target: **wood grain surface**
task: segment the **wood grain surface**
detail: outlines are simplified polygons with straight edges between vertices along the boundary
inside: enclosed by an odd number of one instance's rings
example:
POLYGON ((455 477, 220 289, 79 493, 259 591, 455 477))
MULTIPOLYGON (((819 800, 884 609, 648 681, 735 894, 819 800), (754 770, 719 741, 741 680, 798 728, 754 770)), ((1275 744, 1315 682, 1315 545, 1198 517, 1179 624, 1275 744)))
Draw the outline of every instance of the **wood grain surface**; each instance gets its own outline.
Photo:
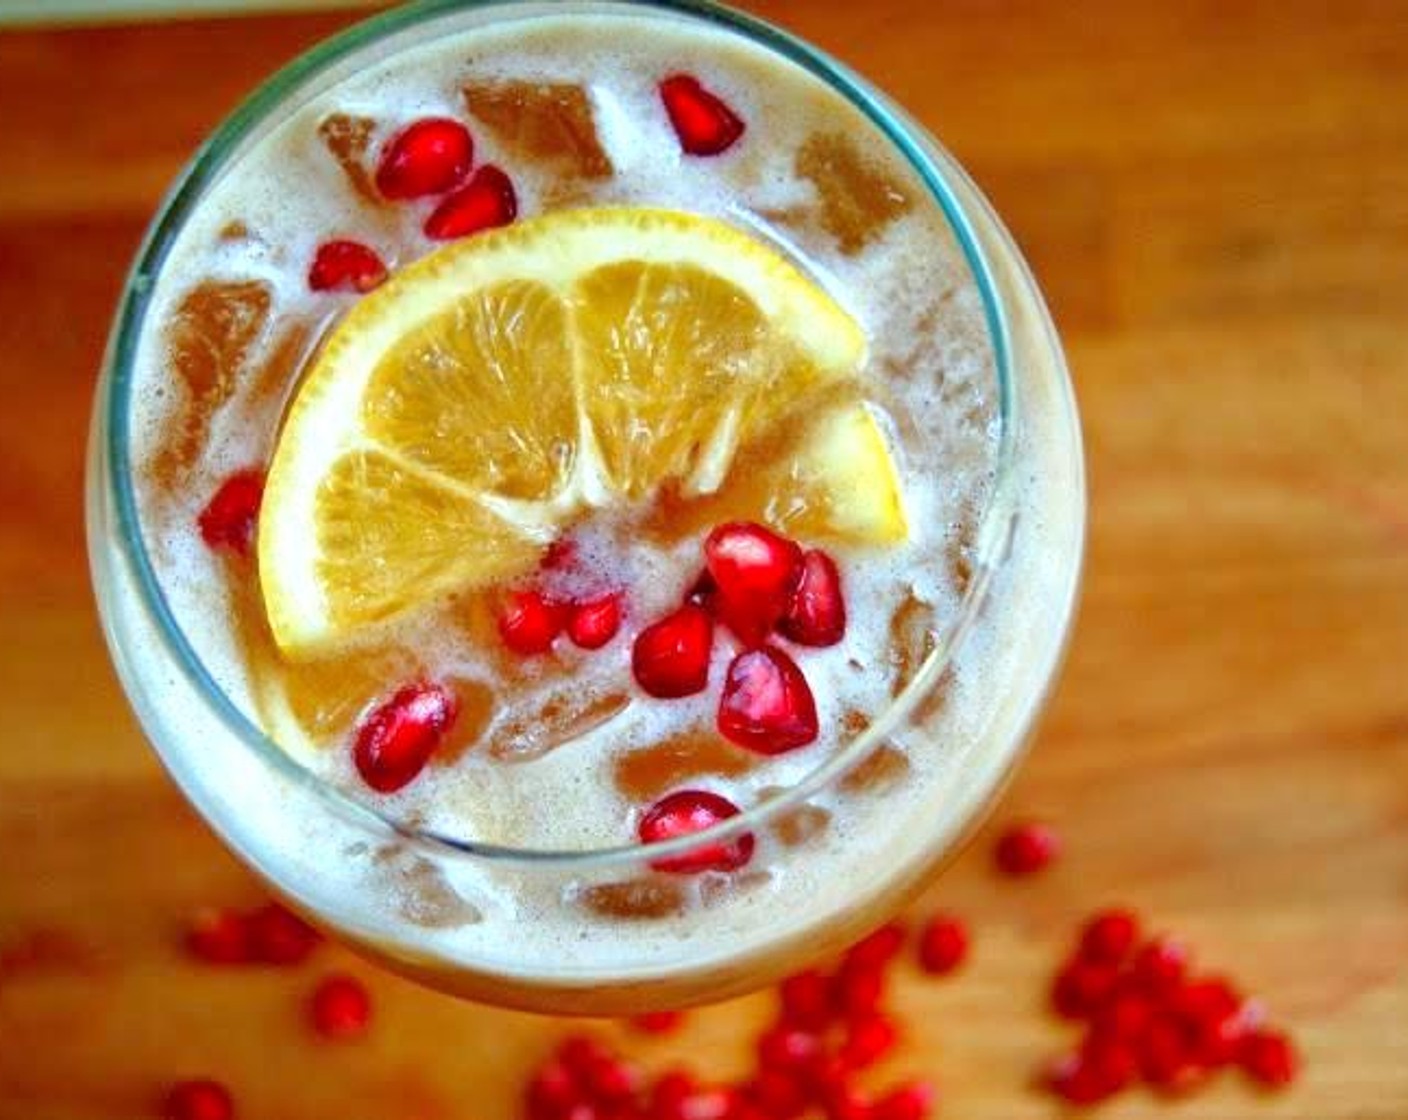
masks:
MULTIPOLYGON (((1060 1113, 1027 1085, 1031 1068, 1070 1039, 1042 1010, 1042 989, 1080 915, 1105 902, 1128 902, 1194 941, 1206 962, 1244 979, 1300 1037, 1308 1068, 1294 1091, 1264 1099, 1233 1077, 1176 1104, 1132 1093, 1101 1115, 1376 1120, 1408 1118, 1408 7, 1394 2, 1085 3, 900 0, 771 0, 757 8, 875 78, 936 132, 977 177, 1030 255, 1067 343, 1089 439, 1092 509, 1088 583, 1071 657, 1035 751, 997 817, 1038 814, 1065 833, 1068 858, 1043 880, 1013 886, 990 872, 990 829, 917 908, 947 905, 972 921, 976 954, 963 976, 939 984, 906 975, 897 997, 910 1033, 893 1069, 930 1073, 944 1086, 943 1115, 964 1120, 1022 1120, 1060 1113)), ((0 1116, 44 1120, 144 1117, 165 1080, 208 1072, 234 1085, 245 1119, 498 1120, 516 1114, 517 1080, 563 1025, 455 1002, 371 969, 335 948, 297 973, 202 970, 176 948, 182 917, 201 904, 255 900, 260 890, 185 806, 143 741, 110 671, 90 603, 81 529, 82 455, 89 401, 121 275, 163 188, 202 137, 261 76, 353 16, 322 15, 0 34, 0 895, 0 1116), (320 971, 340 966, 368 977, 378 1001, 374 1035, 342 1048, 316 1044, 302 1025, 299 1006, 320 971)), ((700 1012, 675 1040, 630 1043, 650 1067, 687 1054, 718 1075, 738 1068, 765 998, 700 1012)))

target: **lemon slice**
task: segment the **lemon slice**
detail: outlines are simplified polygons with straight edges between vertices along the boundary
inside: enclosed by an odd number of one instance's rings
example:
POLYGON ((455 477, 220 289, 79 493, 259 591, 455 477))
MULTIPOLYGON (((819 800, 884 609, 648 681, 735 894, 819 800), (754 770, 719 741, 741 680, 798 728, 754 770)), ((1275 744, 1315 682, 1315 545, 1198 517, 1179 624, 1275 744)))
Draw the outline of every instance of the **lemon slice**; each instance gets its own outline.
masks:
MULTIPOLYGON (((864 333, 842 307, 779 254, 722 222, 689 214, 636 207, 562 211, 447 245, 410 266, 359 302, 331 335, 287 410, 267 479, 258 539, 259 573, 271 630, 281 651, 297 657, 335 648, 358 629, 455 591, 487 587, 528 569, 564 521, 622 497, 639 499, 669 479, 686 494, 717 488, 735 456, 810 392, 854 377, 866 358, 864 333)), ((868 503, 866 479, 894 486, 888 451, 857 427, 817 437, 846 457, 838 477, 818 460, 807 481, 854 511, 868 503)), ((858 514, 852 529, 864 537, 867 513, 858 514)))

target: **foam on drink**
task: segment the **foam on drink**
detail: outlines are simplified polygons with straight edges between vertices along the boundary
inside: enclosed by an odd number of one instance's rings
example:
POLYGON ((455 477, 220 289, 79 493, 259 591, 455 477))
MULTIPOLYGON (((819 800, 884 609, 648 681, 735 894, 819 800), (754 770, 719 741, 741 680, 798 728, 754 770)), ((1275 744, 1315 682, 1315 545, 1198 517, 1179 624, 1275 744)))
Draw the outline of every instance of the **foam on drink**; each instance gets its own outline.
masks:
MULTIPOLYGON (((958 249, 915 175, 883 148, 873 126, 814 78, 743 41, 672 17, 536 15, 530 21, 448 35, 357 69, 245 148, 193 217, 159 276, 135 377, 133 461, 142 465, 143 529, 175 616, 223 691, 324 778, 364 798, 345 743, 314 749, 286 730, 297 723, 299 679, 270 686, 247 622, 259 604, 235 586, 192 529, 200 506, 229 471, 268 460, 273 429, 295 373, 346 301, 307 290, 306 267, 320 241, 349 235, 374 246, 394 269, 431 248, 419 232, 427 207, 378 203, 366 177, 380 143, 408 121, 435 114, 466 119, 476 139, 475 163, 504 166, 515 182, 524 216, 563 205, 640 204, 715 214, 782 248, 862 323, 871 345, 864 391, 899 463, 911 537, 895 549, 833 547, 845 581, 850 626, 842 644, 798 655, 816 698, 823 731, 818 743, 787 755, 730 767, 706 746, 731 645, 716 639, 709 690, 686 700, 654 701, 632 686, 626 638, 599 653, 511 666, 513 703, 498 701, 506 667, 474 599, 457 602, 380 635, 351 667, 390 690, 416 669, 470 689, 469 728, 480 740, 376 807, 437 833, 508 846, 569 850, 630 843, 640 794, 664 773, 747 806, 793 785, 886 709, 960 605, 993 475, 997 434, 995 373, 979 296, 958 249), (719 159, 680 157, 655 90, 661 77, 684 68, 697 74, 749 123, 744 142, 719 159), (180 340, 182 310, 196 300, 206 316, 205 338, 180 340), (195 392, 180 372, 183 345, 208 365, 195 392)), ((531 976, 561 968, 564 947, 588 954, 587 973, 677 957, 684 943, 704 967, 714 947, 775 940, 784 913, 801 929, 813 914, 842 915, 879 867, 915 866, 943 833, 932 817, 961 810, 964 773, 989 770, 1025 719, 1006 705, 1050 659, 1028 668, 1017 632, 1043 623, 1030 612, 1062 598, 1079 506, 1047 501, 1059 471, 1025 480, 1022 534, 983 621, 961 649, 921 735, 891 743, 859 772, 759 835, 759 852, 743 874, 640 881, 524 884, 464 862, 443 869, 402 847, 350 842, 338 821, 293 820, 254 790, 238 810, 271 870, 286 850, 317 851, 323 891, 381 898, 382 933, 493 971, 531 976)), ((641 510, 606 511, 576 535, 583 564, 562 589, 628 588, 631 632, 677 603, 701 565, 699 532, 675 540, 641 531, 641 510)), ((343 728, 354 712, 328 717, 343 728)))

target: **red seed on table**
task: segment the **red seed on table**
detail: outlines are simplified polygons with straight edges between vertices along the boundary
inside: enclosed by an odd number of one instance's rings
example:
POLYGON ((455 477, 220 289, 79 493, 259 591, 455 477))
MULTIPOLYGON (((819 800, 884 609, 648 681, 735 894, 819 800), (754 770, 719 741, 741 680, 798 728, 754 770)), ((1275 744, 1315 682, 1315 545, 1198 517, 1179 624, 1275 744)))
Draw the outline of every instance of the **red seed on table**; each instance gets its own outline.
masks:
POLYGON ((794 1072, 808 1068, 822 1051, 822 1041, 819 1036, 809 1031, 784 1024, 765 1031, 759 1038, 757 1044, 757 1055, 760 1068, 794 1072))
POLYGON ((1186 971, 1188 963, 1188 952, 1179 942, 1165 938, 1157 938, 1145 944, 1137 953, 1132 964, 1132 975, 1146 990, 1156 993, 1164 992, 1180 983, 1186 971))
POLYGON ((469 172, 473 156, 473 138, 462 123, 449 118, 426 118, 413 123, 397 134, 384 149, 376 173, 376 187, 385 198, 400 200, 443 193, 457 186, 469 172))
POLYGON ((676 73, 660 83, 659 92, 672 126, 684 151, 690 155, 706 156, 717 155, 731 147, 744 133, 746 125, 723 100, 703 87, 695 77, 676 73))
POLYGON ((311 926, 279 904, 271 902, 251 913, 247 918, 253 958, 264 963, 282 966, 290 966, 300 964, 309 957, 321 940, 321 935, 311 926))
POLYGON ((877 1013, 873 1013, 853 1018, 847 1023, 846 1036, 838 1055, 848 1067, 858 1070, 868 1068, 895 1048, 899 1035, 896 1026, 889 1018, 877 1013))
POLYGON ((1038 823, 1029 822, 1012 827, 999 838, 995 851, 995 858, 1000 871, 1012 876, 1025 876, 1041 871, 1057 858, 1060 848, 1059 838, 1051 828, 1038 823))
POLYGON ((561 1120, 572 1106, 580 1100, 580 1091, 577 1081, 564 1063, 553 1058, 540 1067, 531 1078, 526 1089, 526 1107, 529 1120, 561 1120))
POLYGON ((563 606, 550 600, 537 591, 520 591, 511 594, 498 619, 498 629, 503 642, 510 650, 521 655, 530 656, 545 653, 552 648, 567 619, 567 611, 563 606))
POLYGON ((1132 1042, 1139 1040, 1154 1016, 1155 1008, 1149 997, 1138 991, 1125 990, 1123 979, 1111 999, 1097 1014, 1094 1021, 1096 1032, 1112 1037, 1132 1042))
POLYGON ((809 1095, 805 1086, 796 1075, 780 1069, 764 1068, 745 1086, 744 1095, 766 1115, 774 1120, 792 1120, 805 1112, 809 1101, 809 1095))
POLYGON ((1242 1005, 1242 998, 1225 979, 1218 978, 1187 982, 1170 988, 1165 992, 1163 1001, 1166 1009, 1189 1025, 1222 1020, 1235 1014, 1242 1005))
POLYGON ((775 647, 765 646, 740 653, 730 664, 720 698, 717 717, 718 730, 727 740, 762 754, 775 755, 811 744, 820 732, 814 697, 802 671, 789 656, 775 647))
POLYGON ((833 646, 843 638, 846 626, 846 613, 839 572, 835 563, 828 555, 818 550, 810 550, 804 554, 800 579, 786 610, 777 627, 783 636, 796 643, 814 647, 833 646))
POLYGON ((562 1040, 557 1051, 557 1057, 570 1072, 583 1084, 593 1068, 600 1063, 613 1060, 614 1056, 608 1048, 596 1039, 585 1035, 570 1035, 562 1040))
MULTIPOLYGON (((699 832, 738 814, 738 807, 718 794, 700 790, 683 790, 667 795, 645 812, 638 825, 638 837, 643 844, 656 843, 699 832)), ((708 870, 733 871, 748 863, 754 851, 755 839, 749 832, 731 840, 708 844, 680 855, 653 860, 650 865, 657 870, 675 873, 695 873, 708 870)))
POLYGON ((223 965, 243 964, 252 961, 254 953, 249 920, 244 915, 234 910, 209 908, 198 911, 186 932, 185 943, 191 955, 210 964, 223 965))
POLYGON ((736 1115, 740 1103, 738 1091, 729 1086, 713 1086, 697 1088, 679 1102, 679 1120, 729 1120, 736 1115))
POLYGON ((1083 1041, 1080 1051, 1080 1062, 1090 1070, 1099 1085, 1111 1094, 1124 1089, 1135 1079, 1139 1072, 1139 1064, 1134 1047, 1126 1041, 1094 1032, 1083 1041))
POLYGON ((1282 1032, 1262 1029, 1252 1034, 1242 1042, 1238 1056, 1239 1066, 1251 1077, 1260 1084, 1269 1088, 1280 1088, 1290 1084, 1297 1076, 1300 1064, 1299 1056, 1289 1037, 1282 1032))
POLYGON ((202 539, 212 549, 228 549, 241 556, 247 556, 253 543, 257 517, 261 503, 264 484, 264 473, 256 468, 248 468, 234 473, 225 479, 199 515, 198 524, 202 539))
POLYGON ((622 618, 622 596, 617 592, 573 607, 567 625, 568 636, 574 644, 583 649, 595 650, 609 643, 619 630, 622 618))
POLYGON ((685 1070, 670 1070, 661 1075, 650 1089, 647 1113, 654 1120, 682 1120, 683 1103, 700 1088, 695 1078, 685 1070))
POLYGON ((783 1021, 802 1028, 816 1030, 826 1026, 832 1016, 831 989, 828 980, 820 971, 812 969, 792 975, 783 980, 779 987, 783 1021))
POLYGON ((793 542, 756 523, 734 522, 720 525, 711 532, 704 543, 706 569, 716 587, 711 597, 711 609, 746 647, 759 646, 776 627, 791 603, 803 571, 803 551, 793 542))
POLYGON ((904 927, 898 923, 892 922, 880 927, 850 947, 846 953, 846 960, 856 967, 885 968, 896 957, 903 947, 906 935, 904 927))
POLYGON ((1043 1079, 1046 1087, 1069 1103, 1079 1105, 1095 1104, 1108 1098, 1114 1091, 1102 1083, 1097 1071, 1085 1063, 1079 1055, 1070 1055, 1054 1061, 1046 1072, 1043 1079))
POLYGON ((969 941, 966 925, 954 916, 939 914, 930 919, 921 930, 919 944, 919 957, 921 966, 925 972, 934 975, 947 975, 962 965, 968 955, 969 941))
POLYGON ((1198 1071, 1187 1039, 1179 1024, 1167 1018, 1157 1018, 1150 1024, 1139 1046, 1139 1062, 1143 1078, 1152 1085, 1174 1092, 1183 1091, 1197 1079, 1198 1071))
POLYGON ((324 1037, 332 1039, 352 1038, 365 1033, 370 1024, 372 1013, 371 998, 366 988, 357 978, 343 974, 337 974, 324 978, 314 990, 310 1003, 310 1016, 314 1029, 324 1037))
POLYGON ((1090 1017, 1103 1007, 1114 993, 1119 979, 1119 974, 1116 966, 1077 959, 1065 967, 1057 976, 1052 988, 1051 997, 1052 1006, 1062 1017, 1076 1019, 1090 1017))
POLYGON ((175 1083, 167 1092, 162 1105, 162 1120, 231 1120, 235 1115, 233 1100, 229 1091, 223 1084, 211 1079, 193 1079, 175 1083))
POLYGON ((1139 938, 1139 928, 1137 918, 1128 910, 1110 910, 1098 914, 1087 923, 1082 933, 1079 951, 1080 956, 1089 961, 1108 963, 1119 963, 1131 952, 1139 938))
POLYGON ((635 679, 646 693, 657 698, 676 698, 698 693, 706 687, 713 639, 713 623, 708 613, 698 606, 686 604, 640 632, 633 643, 632 668, 635 679))
POLYGON ((871 1101, 861 1088, 848 1080, 844 1080, 837 1084, 826 1092, 822 1104, 828 1120, 871 1120, 873 1107, 871 1101))
POLYGON ((681 1027, 686 1017, 684 1011, 659 1011, 640 1014, 632 1017, 629 1022, 634 1029, 642 1033, 657 1035, 672 1033, 681 1027))
POLYGON ((911 1081, 898 1086, 875 1101, 872 1110, 873 1120, 926 1120, 932 1110, 936 1094, 933 1085, 924 1081, 911 1081))
POLYGON ((319 245, 308 273, 308 284, 312 291, 330 291, 339 290, 365 293, 380 285, 387 278, 387 267, 378 254, 366 245, 350 240, 335 240, 319 245))
POLYGON ((517 215, 518 203, 512 182, 502 170, 492 165, 484 165, 477 170, 466 185, 444 199, 426 220, 422 231, 432 240, 452 240, 511 223, 517 215))
POLYGON ((458 702, 451 692, 436 683, 417 683, 402 688, 366 715, 357 726, 354 737, 353 760, 362 779, 372 789, 381 793, 391 793, 403 788, 419 775, 452 726, 458 713, 458 702))
POLYGON ((847 1017, 860 1017, 876 1012, 884 994, 885 982, 884 974, 880 970, 844 964, 833 979, 833 1005, 847 1017))
POLYGON ((630 1100, 635 1096, 640 1084, 640 1076, 634 1066, 618 1058, 613 1057, 595 1063, 588 1069, 585 1081, 585 1087, 590 1098, 603 1106, 614 1106, 630 1100))

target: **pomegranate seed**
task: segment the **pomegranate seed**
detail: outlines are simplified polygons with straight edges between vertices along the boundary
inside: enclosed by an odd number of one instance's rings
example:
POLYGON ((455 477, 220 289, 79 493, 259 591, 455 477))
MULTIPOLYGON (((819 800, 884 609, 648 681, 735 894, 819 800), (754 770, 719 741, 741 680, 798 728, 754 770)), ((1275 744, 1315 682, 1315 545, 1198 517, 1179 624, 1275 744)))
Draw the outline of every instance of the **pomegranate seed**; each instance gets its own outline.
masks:
POLYGON ((775 755, 810 744, 820 732, 813 694, 802 672, 789 656, 777 648, 766 646, 741 653, 730 663, 720 699, 717 717, 718 730, 728 740, 762 754, 775 755))
POLYGON ((846 959, 856 967, 885 968, 903 948, 906 935, 904 927, 897 923, 889 923, 880 927, 847 949, 846 959))
POLYGON ((629 1020, 633 1028, 642 1033, 657 1035, 672 1033, 682 1025, 685 1019, 685 1013, 681 1011, 660 1011, 636 1015, 629 1020))
POLYGON ((326 1038, 350 1038, 363 1034, 369 1026, 372 1012, 370 995, 361 981, 349 975, 339 974, 324 978, 314 990, 310 1005, 310 1018, 316 1032, 326 1038))
POLYGON ((458 185, 469 172, 473 155, 473 138, 462 123, 448 118, 427 118, 415 122, 396 135, 384 150, 376 172, 376 185, 381 194, 388 199, 407 199, 446 192, 458 185))
POLYGON ((1117 1092, 1128 1086, 1139 1073, 1139 1064, 1134 1049, 1123 1040, 1095 1033, 1087 1037, 1081 1046, 1080 1059, 1082 1065, 1089 1069, 1099 1085, 1110 1094, 1117 1092))
POLYGON ((1082 933, 1079 952, 1082 957, 1090 961, 1108 963, 1119 963, 1129 954, 1139 936, 1138 922, 1133 914, 1125 910, 1110 910, 1097 915, 1088 922, 1082 933))
POLYGON ((1154 1005, 1146 996, 1137 991, 1120 990, 1116 992, 1095 1018, 1095 1028, 1098 1033, 1126 1041, 1138 1041, 1154 1017, 1154 1005))
POLYGON ((1219 1021, 1235 1014, 1241 1006, 1243 1000, 1227 981, 1219 978, 1186 983, 1169 989, 1163 999, 1167 1010, 1190 1026, 1202 1023, 1219 1021))
POLYGON ((920 963, 925 972, 935 975, 946 975, 956 970, 966 960, 969 944, 966 926, 956 917, 941 914, 934 917, 924 926, 920 934, 919 953, 920 963))
POLYGON ((1238 1060, 1243 1045, 1250 1032, 1250 1023, 1239 1008, 1222 1016, 1203 1018, 1187 1027, 1193 1058, 1198 1064, 1210 1068, 1219 1068, 1229 1065, 1238 1060))
POLYGON ((1030 822, 1013 827, 1000 837, 995 852, 996 861, 1000 870, 1011 876, 1025 876, 1042 870, 1059 855, 1060 843, 1056 833, 1047 826, 1030 822))
POLYGON ((1288 1085, 1297 1077, 1300 1064, 1299 1056, 1289 1037, 1280 1031, 1259 1030, 1245 1039, 1239 1049, 1238 1062, 1242 1069, 1257 1082, 1267 1087, 1278 1088, 1288 1085))
POLYGON ((788 1072, 778 1069, 766 1068, 761 1070, 746 1087, 745 1094, 763 1113, 775 1120, 792 1120, 805 1112, 808 1102, 808 1094, 804 1085, 788 1072))
POLYGON ((579 557, 579 547, 576 541, 569 538, 563 538, 553 542, 546 550, 540 562, 540 567, 546 570, 566 570, 575 566, 579 557))
POLYGON ((659 90, 666 111, 683 151, 691 155, 706 156, 719 154, 731 147, 744 133, 746 125, 723 100, 705 89, 693 76, 679 74, 668 77, 660 83, 659 90))
POLYGON ((596 1062, 589 1068, 586 1079, 586 1087, 589 1095, 596 1103, 607 1106, 615 1105, 632 1099, 636 1094, 640 1081, 639 1074, 633 1066, 619 1059, 613 1058, 596 1062))
POLYGON ((231 1120, 235 1115, 233 1100, 227 1088, 219 1082, 209 1079, 193 1079, 175 1083, 168 1091, 163 1101, 162 1112, 163 1120, 231 1120))
POLYGON ((801 645, 820 647, 835 645, 845 635, 846 613, 838 569, 831 557, 818 550, 810 550, 803 555, 800 580, 785 613, 778 624, 779 631, 787 638, 801 645))
POLYGON ((825 976, 816 970, 808 970, 786 978, 781 984, 779 990, 783 1019, 794 1026, 816 1030, 825 1027, 830 1020, 832 1011, 830 986, 825 976))
POLYGON ((632 667, 635 678, 645 692, 658 698, 677 698, 697 693, 706 688, 713 635, 713 624, 708 613, 698 606, 685 605, 640 632, 635 641, 632 653, 632 667))
POLYGON ((845 1040, 839 1052, 841 1059, 851 1069, 865 1069, 877 1062, 894 1048, 898 1040, 898 1031, 891 1020, 880 1014, 870 1014, 849 1020, 845 1040))
POLYGON ((836 1053, 821 1053, 805 1070, 805 1081, 813 1100, 824 1103, 832 1094, 842 1091, 850 1082, 852 1072, 836 1053))
POLYGON ((583 1099, 578 1099, 569 1108, 562 1120, 609 1120, 601 1108, 594 1103, 583 1099))
POLYGON ((1076 1055, 1069 1055, 1053 1063, 1046 1073, 1044 1080, 1048 1088, 1067 1102, 1079 1105, 1095 1104, 1108 1098, 1113 1093, 1100 1080, 1098 1073, 1076 1055))
POLYGON ((436 684, 418 683, 402 688, 364 717, 356 728, 353 753, 355 765, 364 782, 376 792, 389 793, 403 788, 419 775, 455 720, 458 708, 457 700, 448 690, 436 684))
POLYGON ((560 1120, 579 1099, 579 1089, 575 1078, 565 1064, 555 1059, 547 1062, 535 1072, 528 1084, 526 1093, 527 1113, 531 1120, 560 1120))
POLYGON ((236 472, 225 479, 197 518, 202 538, 211 549, 227 548, 241 556, 248 556, 253 541, 256 521, 262 497, 264 478, 263 471, 252 468, 236 472))
POLYGON ((579 1082, 585 1084, 595 1066, 614 1060, 614 1056, 609 1049, 595 1039, 582 1035, 571 1035, 564 1039, 558 1048, 557 1057, 579 1082))
POLYGON ((377 253, 363 244, 349 240, 335 240, 319 245, 308 274, 308 285, 314 291, 344 290, 365 293, 380 285, 387 278, 387 267, 377 253))
POLYGON ((696 1092, 699 1087, 695 1079, 687 1071, 673 1070, 663 1074, 657 1079, 650 1092, 648 1111, 653 1120, 681 1120, 684 1102, 696 1092))
MULTIPOLYGON (((668 795, 651 807, 642 817, 638 826, 638 836, 643 844, 656 843, 701 831, 738 814, 739 810, 733 803, 715 793, 699 790, 683 790, 668 795)), ((746 833, 730 841, 708 844, 686 854, 652 861, 651 866, 658 870, 676 873, 694 873, 707 870, 732 871, 745 865, 751 859, 755 844, 752 834, 746 833)))
POLYGON ((737 1090, 726 1086, 715 1086, 704 1088, 698 1088, 682 1099, 679 1104, 679 1120, 728 1120, 736 1115, 739 1102, 737 1090))
POLYGON ((426 220, 422 231, 432 240, 452 240, 511 223, 517 215, 516 193, 508 176, 496 166, 484 165, 477 170, 466 185, 444 199, 426 220))
POLYGON ((1139 1063, 1143 1078, 1152 1085, 1168 1090, 1178 1091, 1188 1086, 1195 1077, 1196 1071, 1188 1043, 1178 1023, 1165 1018, 1157 1018, 1149 1025, 1139 1046, 1139 1063))
POLYGON ((755 523, 737 522, 717 526, 704 543, 707 570, 717 588, 712 600, 715 612, 746 647, 761 645, 787 611, 802 574, 802 551, 796 544, 755 523))
POLYGON ((783 1024, 764 1032, 758 1039, 757 1048, 759 1064, 764 1069, 794 1071, 805 1069, 822 1051, 822 1040, 812 1032, 783 1024))
POLYGON ((1180 984, 1188 966, 1188 955, 1186 949, 1176 941, 1164 938, 1159 938, 1146 943, 1135 956, 1132 966, 1132 976, 1147 990, 1154 993, 1162 993, 1180 984))
POLYGON ((243 914, 227 909, 203 909, 195 915, 186 933, 185 944, 191 955, 210 964, 223 965, 242 964, 253 960, 250 925, 243 914))
POLYGON ((568 636, 574 644, 583 649, 594 650, 606 645, 619 630, 622 618, 621 595, 611 594, 575 607, 570 615, 567 627, 568 636))
POLYGON ((506 646, 515 653, 526 656, 541 654, 549 651, 563 628, 566 613, 563 607, 535 591, 513 592, 497 621, 500 635, 506 646))
POLYGON ((926 1120, 932 1110, 935 1098, 935 1089, 928 1081, 912 1081, 901 1084, 877 1100, 872 1111, 875 1120, 926 1120))
POLYGON ((828 1091, 822 1102, 828 1120, 870 1120, 872 1113, 872 1105, 861 1089, 848 1080, 843 1080, 828 1091))
POLYGON ((1114 992, 1118 979, 1118 971, 1114 966, 1077 959, 1058 974, 1052 989, 1052 1005, 1061 1017, 1077 1019, 1090 1017, 1105 1005, 1114 992))
POLYGON ((849 1017, 863 1017, 877 1012, 884 991, 885 981, 884 974, 876 969, 843 965, 834 978, 833 1004, 849 1017))
POLYGON ((291 966, 301 963, 308 958, 321 940, 321 935, 311 926, 279 904, 271 902, 251 913, 247 919, 253 958, 261 962, 281 966, 291 966))

